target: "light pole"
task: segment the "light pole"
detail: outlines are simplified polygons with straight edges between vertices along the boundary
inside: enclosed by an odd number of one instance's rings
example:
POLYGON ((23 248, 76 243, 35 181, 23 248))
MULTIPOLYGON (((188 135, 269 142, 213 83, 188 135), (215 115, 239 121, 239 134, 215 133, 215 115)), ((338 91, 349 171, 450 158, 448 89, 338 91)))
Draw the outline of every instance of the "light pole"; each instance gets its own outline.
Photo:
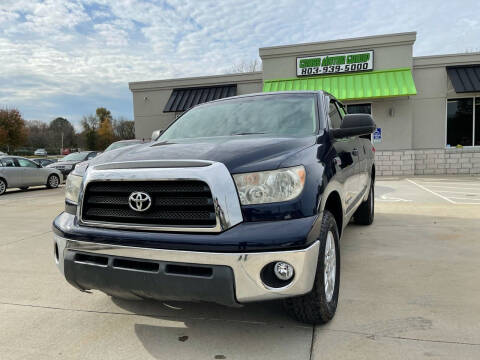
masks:
POLYGON ((60 155, 64 154, 63 153, 64 143, 64 135, 62 131, 61 136, 61 148, 60 155))

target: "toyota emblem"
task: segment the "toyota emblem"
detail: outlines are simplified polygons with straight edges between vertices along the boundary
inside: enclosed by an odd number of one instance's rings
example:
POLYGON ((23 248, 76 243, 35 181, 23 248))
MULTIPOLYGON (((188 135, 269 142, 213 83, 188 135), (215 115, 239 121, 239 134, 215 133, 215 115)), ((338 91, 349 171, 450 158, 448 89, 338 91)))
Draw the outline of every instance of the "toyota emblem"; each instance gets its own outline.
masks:
POLYGON ((139 212, 143 212, 147 210, 151 207, 152 203, 152 199, 151 199, 150 195, 144 192, 134 192, 130 194, 128 201, 130 208, 135 211, 139 212))

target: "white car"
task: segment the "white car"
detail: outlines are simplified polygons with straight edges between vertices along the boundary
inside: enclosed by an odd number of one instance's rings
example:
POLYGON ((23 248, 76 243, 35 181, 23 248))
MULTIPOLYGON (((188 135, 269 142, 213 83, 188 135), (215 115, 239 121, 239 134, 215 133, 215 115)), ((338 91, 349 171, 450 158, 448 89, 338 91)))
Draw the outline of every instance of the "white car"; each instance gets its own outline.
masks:
POLYGON ((47 156, 47 151, 44 149, 37 149, 36 151, 35 149, 34 155, 37 156, 47 156))
POLYGON ((40 165, 28 159, 15 156, 0 156, 0 195, 3 195, 8 188, 19 188, 25 191, 30 186, 35 186, 44 185, 48 188, 57 188, 59 185, 62 178, 62 174, 59 170, 52 168, 44 168, 40 165))
POLYGON ((4 156, 9 155, 5 153, 0 151, 0 156, 4 156))

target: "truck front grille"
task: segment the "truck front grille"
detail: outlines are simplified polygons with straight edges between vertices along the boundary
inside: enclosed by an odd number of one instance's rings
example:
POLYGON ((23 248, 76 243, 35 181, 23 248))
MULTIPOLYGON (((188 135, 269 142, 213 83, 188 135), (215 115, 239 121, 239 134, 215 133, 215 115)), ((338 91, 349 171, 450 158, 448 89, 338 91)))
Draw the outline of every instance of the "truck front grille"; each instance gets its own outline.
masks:
POLYGON ((196 226, 203 226, 212 227, 216 225, 215 209, 209 185, 201 181, 184 180, 180 181, 174 180, 165 181, 120 181, 90 182, 86 188, 83 201, 82 220, 107 223, 155 226, 183 226, 187 227, 196 226), (130 195, 136 192, 141 192, 149 195, 152 205, 145 211, 135 211, 129 204, 130 195))

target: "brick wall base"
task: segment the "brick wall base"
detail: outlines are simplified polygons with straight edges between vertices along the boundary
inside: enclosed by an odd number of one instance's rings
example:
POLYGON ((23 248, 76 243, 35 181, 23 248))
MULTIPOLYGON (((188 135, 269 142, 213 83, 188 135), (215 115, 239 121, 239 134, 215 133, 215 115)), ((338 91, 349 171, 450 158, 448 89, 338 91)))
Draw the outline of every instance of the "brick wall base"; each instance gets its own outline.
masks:
POLYGON ((469 175, 480 175, 480 148, 464 148, 460 149, 454 148, 449 149, 408 150, 386 151, 376 151, 376 174, 380 176, 401 175, 432 175, 441 174, 454 175, 458 174, 469 175))

